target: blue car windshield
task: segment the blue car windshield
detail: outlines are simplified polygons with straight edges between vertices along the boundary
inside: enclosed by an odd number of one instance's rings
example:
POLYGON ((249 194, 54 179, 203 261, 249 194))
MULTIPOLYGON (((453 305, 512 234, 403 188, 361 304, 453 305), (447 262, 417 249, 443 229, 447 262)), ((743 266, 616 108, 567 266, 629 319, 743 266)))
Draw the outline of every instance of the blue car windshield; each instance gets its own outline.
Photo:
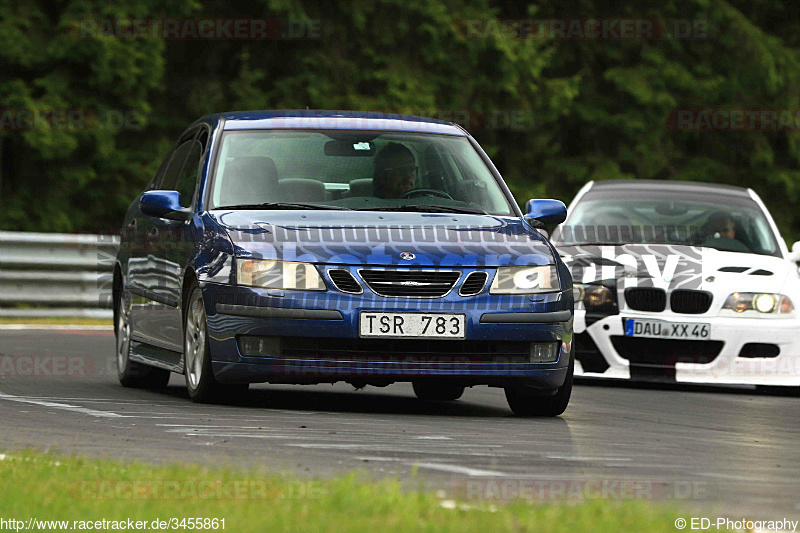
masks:
POLYGON ((514 211, 495 177, 467 138, 458 136, 398 132, 297 130, 244 130, 224 132, 217 162, 209 202, 210 209, 285 208, 332 208, 362 210, 432 211, 478 213, 506 216, 514 215, 514 211))

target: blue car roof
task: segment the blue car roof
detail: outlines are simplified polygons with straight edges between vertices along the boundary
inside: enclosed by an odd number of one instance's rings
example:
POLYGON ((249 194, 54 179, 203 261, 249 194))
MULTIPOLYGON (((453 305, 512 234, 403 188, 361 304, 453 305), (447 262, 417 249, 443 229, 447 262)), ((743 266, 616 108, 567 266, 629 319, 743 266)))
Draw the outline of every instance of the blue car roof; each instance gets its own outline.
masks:
POLYGON ((454 123, 436 119, 407 115, 377 112, 319 110, 254 110, 223 113, 218 115, 225 119, 224 130, 269 129, 299 129, 395 131, 433 133, 439 134, 465 136, 465 131, 454 123))

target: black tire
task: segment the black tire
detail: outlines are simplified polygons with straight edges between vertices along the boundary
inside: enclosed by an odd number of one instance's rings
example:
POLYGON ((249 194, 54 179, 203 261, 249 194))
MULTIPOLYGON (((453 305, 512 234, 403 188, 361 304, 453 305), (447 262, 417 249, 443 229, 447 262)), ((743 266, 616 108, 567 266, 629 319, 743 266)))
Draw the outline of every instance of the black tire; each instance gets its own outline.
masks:
POLYGON ((458 400, 464 393, 465 387, 460 385, 437 381, 414 381, 412 385, 415 394, 420 400, 438 402, 458 400))
POLYGON ((516 387, 505 387, 505 394, 509 406, 515 415, 525 417, 553 417, 561 415, 566 409, 570 399, 573 382, 574 366, 574 359, 571 358, 566 379, 563 385, 551 396, 543 396, 535 392, 516 387))
POLYGON ((800 397, 800 387, 796 386, 775 386, 757 385, 755 391, 759 394, 779 396, 800 397))
POLYGON ((184 328, 184 373, 187 391, 192 401, 199 403, 235 402, 243 399, 246 395, 249 384, 222 384, 217 381, 213 373, 209 343, 207 341, 207 329, 206 318, 201 291, 195 282, 189 291, 189 295, 185 303, 184 328))
POLYGON ((165 369, 157 368, 130 360, 132 323, 130 316, 130 310, 122 292, 118 298, 115 319, 115 324, 117 374, 120 382, 124 387, 155 389, 167 387, 171 372, 165 369))

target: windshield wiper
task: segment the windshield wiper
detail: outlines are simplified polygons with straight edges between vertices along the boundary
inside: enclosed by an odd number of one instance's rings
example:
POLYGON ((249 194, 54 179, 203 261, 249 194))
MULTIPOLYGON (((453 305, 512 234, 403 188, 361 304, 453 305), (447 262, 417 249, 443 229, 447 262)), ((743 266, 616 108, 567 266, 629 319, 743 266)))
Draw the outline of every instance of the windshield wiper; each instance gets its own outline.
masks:
POLYGON ((700 245, 683 242, 654 242, 648 243, 626 242, 567 242, 557 241, 552 243, 557 246, 571 247, 584 246, 648 246, 652 245, 663 246, 698 246, 700 245))
POLYGON ((417 205, 405 204, 407 205, 381 207, 363 208, 357 210, 362 211, 393 211, 412 212, 416 211, 420 212, 443 213, 481 214, 485 215, 489 213, 485 211, 477 208, 433 205, 417 205))
MULTIPOLYGON (((636 245, 637 243, 626 242, 626 243, 600 242, 558 242, 559 247, 560 246, 617 246, 632 245, 636 245)), ((552 244, 556 245, 556 241, 552 244)))
POLYGON ((283 202, 268 202, 257 204, 242 204, 236 205, 215 207, 215 209, 248 210, 263 210, 267 209, 286 210, 353 210, 345 207, 322 204, 301 203, 283 202))

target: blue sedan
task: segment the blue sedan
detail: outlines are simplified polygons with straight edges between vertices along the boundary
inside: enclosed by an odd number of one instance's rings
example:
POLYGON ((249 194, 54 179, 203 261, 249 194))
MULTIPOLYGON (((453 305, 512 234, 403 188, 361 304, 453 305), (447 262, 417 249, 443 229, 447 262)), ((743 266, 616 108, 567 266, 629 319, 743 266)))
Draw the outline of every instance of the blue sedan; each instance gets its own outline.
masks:
POLYGON ((244 394, 251 382, 310 384, 344 381, 359 387, 411 381, 416 395, 424 401, 453 401, 470 385, 503 387, 513 413, 524 416, 557 416, 566 409, 571 393, 573 369, 573 295, 571 274, 540 229, 558 225, 567 217, 564 204, 555 200, 530 200, 523 215, 492 162, 472 137, 457 124, 426 118, 368 113, 317 111, 253 111, 206 115, 182 133, 146 190, 132 203, 125 217, 113 285, 118 373, 123 386, 156 388, 165 386, 172 371, 184 375, 189 396, 197 402, 223 401, 244 394))

